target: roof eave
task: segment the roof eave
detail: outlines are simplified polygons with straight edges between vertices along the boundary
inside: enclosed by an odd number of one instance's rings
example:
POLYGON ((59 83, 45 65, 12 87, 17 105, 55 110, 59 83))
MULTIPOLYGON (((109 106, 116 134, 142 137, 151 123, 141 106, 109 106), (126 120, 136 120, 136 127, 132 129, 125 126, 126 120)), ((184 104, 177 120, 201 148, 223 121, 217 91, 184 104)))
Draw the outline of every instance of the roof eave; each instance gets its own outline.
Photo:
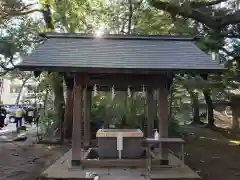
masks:
POLYGON ((197 73, 202 74, 200 73, 208 74, 223 73, 227 70, 226 68, 222 68, 204 69, 195 69, 191 68, 187 69, 175 69, 177 68, 169 69, 151 69, 145 68, 147 69, 139 68, 135 69, 131 68, 94 68, 74 67, 76 68, 70 67, 66 67, 46 66, 31 66, 23 65, 19 65, 15 67, 22 71, 40 71, 59 72, 75 72, 98 73, 107 73, 112 74, 116 73, 131 74, 159 74, 167 72, 172 73, 197 73))
POLYGON ((193 41, 199 39, 198 37, 184 36, 165 35, 147 35, 133 34, 129 35, 111 34, 107 34, 100 36, 102 37, 97 37, 93 34, 77 33, 39 33, 39 36, 45 38, 71 38, 90 39, 112 39, 137 40, 157 40, 182 41, 193 41))

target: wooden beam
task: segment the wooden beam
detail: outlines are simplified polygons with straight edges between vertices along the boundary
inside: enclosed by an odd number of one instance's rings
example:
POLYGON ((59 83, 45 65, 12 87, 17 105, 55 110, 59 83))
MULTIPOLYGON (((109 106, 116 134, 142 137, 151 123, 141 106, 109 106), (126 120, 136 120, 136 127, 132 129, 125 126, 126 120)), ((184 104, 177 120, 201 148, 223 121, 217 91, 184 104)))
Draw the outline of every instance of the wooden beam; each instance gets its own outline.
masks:
MULTIPOLYGON (((97 85, 97 89, 98 91, 111 92, 112 90, 113 85, 104 85, 106 86, 101 85, 97 85)), ((132 86, 129 87, 132 93, 133 92, 142 92, 143 88, 143 86, 141 85, 137 86, 139 87, 135 86, 134 87, 132 86)), ((117 86, 114 85, 115 92, 116 91, 126 91, 128 90, 128 86, 125 87, 117 86)), ((144 85, 144 87, 147 91, 147 89, 151 89, 152 88, 144 85)), ((90 87, 87 89, 92 90, 93 88, 91 87, 90 89, 90 87)))
POLYGON ((81 164, 81 160, 82 142, 82 118, 83 100, 83 85, 81 81, 82 77, 81 79, 82 76, 78 75, 75 75, 74 80, 74 86, 73 91, 74 95, 73 112, 73 121, 72 140, 72 158, 71 165, 74 166, 80 166, 81 164))
POLYGON ((111 74, 113 75, 107 74, 89 74, 88 76, 87 83, 88 85, 93 86, 96 84, 97 85, 111 87, 114 85, 117 88, 126 88, 129 86, 135 87, 136 88, 140 88, 144 85, 146 87, 156 88, 159 87, 159 83, 163 84, 167 83, 167 76, 163 75, 145 75, 119 74, 111 74))

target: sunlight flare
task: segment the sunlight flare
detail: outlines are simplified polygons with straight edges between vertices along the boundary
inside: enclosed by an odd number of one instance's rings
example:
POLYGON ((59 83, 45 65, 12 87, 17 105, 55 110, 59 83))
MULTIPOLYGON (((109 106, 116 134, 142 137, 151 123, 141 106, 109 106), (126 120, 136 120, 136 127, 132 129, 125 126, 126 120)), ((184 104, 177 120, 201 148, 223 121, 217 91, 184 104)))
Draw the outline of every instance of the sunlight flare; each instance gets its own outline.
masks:
POLYGON ((102 25, 95 31, 94 35, 96 35, 94 36, 99 38, 102 37, 104 34, 104 29, 105 29, 103 25, 102 25))
POLYGON ((99 38, 102 37, 104 33, 102 32, 104 31, 97 30, 94 35, 96 35, 94 36, 99 38))

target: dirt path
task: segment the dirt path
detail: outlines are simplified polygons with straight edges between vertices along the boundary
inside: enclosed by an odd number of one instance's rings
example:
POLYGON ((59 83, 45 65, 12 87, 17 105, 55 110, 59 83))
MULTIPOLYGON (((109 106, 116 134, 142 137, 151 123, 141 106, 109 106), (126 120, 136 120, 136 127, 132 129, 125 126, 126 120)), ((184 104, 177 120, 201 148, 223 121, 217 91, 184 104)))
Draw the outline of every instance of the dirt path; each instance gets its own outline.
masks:
MULTIPOLYGON (((65 146, 50 146, 46 145, 34 144, 28 141, 24 142, 13 142, 3 143, 5 142, 0 143, 0 180, 31 180, 36 179, 37 176, 43 171, 45 167, 51 164, 69 149, 65 146)), ((6 135, 9 136, 11 135, 6 135)))
POLYGON ((205 180, 240 180, 240 146, 236 143, 231 143, 230 140, 225 137, 220 133, 211 130, 206 128, 193 126, 184 126, 185 131, 189 134, 187 138, 186 151, 186 163, 192 168, 198 172, 201 177, 205 180))

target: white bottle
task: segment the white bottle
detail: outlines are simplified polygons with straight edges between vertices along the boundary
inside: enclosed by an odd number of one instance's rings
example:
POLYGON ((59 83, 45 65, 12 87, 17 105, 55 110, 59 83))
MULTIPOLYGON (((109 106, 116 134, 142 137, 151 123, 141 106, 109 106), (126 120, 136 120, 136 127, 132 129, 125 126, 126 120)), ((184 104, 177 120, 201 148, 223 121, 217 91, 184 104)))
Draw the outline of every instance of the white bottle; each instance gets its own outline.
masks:
POLYGON ((154 135, 154 139, 157 140, 159 140, 159 134, 156 128, 154 135))

